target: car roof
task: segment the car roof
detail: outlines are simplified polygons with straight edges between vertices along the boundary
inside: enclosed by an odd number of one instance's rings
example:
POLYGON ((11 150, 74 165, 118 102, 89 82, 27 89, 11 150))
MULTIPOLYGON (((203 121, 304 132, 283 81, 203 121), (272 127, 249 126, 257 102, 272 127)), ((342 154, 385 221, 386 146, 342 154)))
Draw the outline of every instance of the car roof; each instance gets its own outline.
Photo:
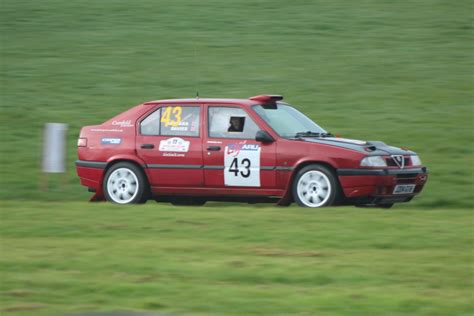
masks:
POLYGON ((151 104, 149 105, 156 104, 217 104, 224 105, 237 104, 245 106, 250 106, 262 103, 253 100, 247 99, 218 98, 185 98, 183 99, 170 99, 150 101, 145 103, 146 105, 151 104))
POLYGON ((283 99, 283 96, 279 95, 257 95, 259 96, 254 96, 247 99, 218 98, 200 98, 176 99, 162 100, 150 101, 143 104, 207 104, 231 105, 236 104, 246 106, 250 106, 258 104, 263 104, 274 103, 283 99))

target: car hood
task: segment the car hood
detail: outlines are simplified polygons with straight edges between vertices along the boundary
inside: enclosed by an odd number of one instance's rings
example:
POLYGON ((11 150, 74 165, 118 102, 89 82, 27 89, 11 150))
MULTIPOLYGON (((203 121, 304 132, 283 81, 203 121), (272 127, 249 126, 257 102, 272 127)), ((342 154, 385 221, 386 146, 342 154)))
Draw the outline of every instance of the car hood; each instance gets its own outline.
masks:
POLYGON ((383 142, 379 141, 364 141, 344 138, 334 137, 317 138, 313 137, 303 137, 302 139, 307 142, 316 143, 334 146, 353 150, 358 151, 367 155, 414 155, 415 152, 387 145, 383 142))

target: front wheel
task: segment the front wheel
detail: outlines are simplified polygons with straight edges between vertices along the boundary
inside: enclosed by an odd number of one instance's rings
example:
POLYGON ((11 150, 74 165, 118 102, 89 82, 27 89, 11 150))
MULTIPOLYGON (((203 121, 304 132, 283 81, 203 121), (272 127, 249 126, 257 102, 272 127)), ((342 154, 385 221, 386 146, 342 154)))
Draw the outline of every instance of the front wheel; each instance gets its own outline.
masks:
POLYGON ((325 166, 316 164, 307 166, 298 171, 293 182, 292 189, 293 196, 298 205, 305 207, 310 207, 315 208, 329 206, 335 202, 340 190, 337 180, 332 170, 325 166))
POLYGON ((148 185, 145 176, 140 168, 131 163, 125 162, 119 162, 108 169, 105 176, 103 186, 104 186, 103 190, 107 200, 119 204, 133 204, 142 203, 146 201, 148 189, 148 185))

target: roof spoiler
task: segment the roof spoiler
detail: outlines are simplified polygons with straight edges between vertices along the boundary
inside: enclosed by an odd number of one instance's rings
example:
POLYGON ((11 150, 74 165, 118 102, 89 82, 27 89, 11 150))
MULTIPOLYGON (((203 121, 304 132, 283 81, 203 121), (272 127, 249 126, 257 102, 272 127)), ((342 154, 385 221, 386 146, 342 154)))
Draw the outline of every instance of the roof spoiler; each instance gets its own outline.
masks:
POLYGON ((259 96, 255 96, 248 98, 251 100, 261 102, 261 105, 266 109, 277 109, 277 103, 275 102, 282 100, 284 96, 278 95, 257 95, 259 96))
POLYGON ((270 103, 276 103, 274 102, 283 100, 283 96, 279 95, 257 95, 259 96, 254 96, 249 98, 250 100, 257 101, 261 102, 265 104, 270 103))

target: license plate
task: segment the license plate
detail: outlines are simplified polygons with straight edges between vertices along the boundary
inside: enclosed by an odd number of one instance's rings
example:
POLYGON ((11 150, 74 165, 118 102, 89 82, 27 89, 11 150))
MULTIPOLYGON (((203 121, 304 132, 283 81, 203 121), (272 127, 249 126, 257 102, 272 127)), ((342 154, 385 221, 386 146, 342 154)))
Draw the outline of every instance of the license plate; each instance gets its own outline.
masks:
POLYGON ((393 193, 394 194, 408 194, 413 193, 414 189, 415 189, 415 185, 413 184, 409 184, 411 185, 399 185, 395 186, 393 193))

